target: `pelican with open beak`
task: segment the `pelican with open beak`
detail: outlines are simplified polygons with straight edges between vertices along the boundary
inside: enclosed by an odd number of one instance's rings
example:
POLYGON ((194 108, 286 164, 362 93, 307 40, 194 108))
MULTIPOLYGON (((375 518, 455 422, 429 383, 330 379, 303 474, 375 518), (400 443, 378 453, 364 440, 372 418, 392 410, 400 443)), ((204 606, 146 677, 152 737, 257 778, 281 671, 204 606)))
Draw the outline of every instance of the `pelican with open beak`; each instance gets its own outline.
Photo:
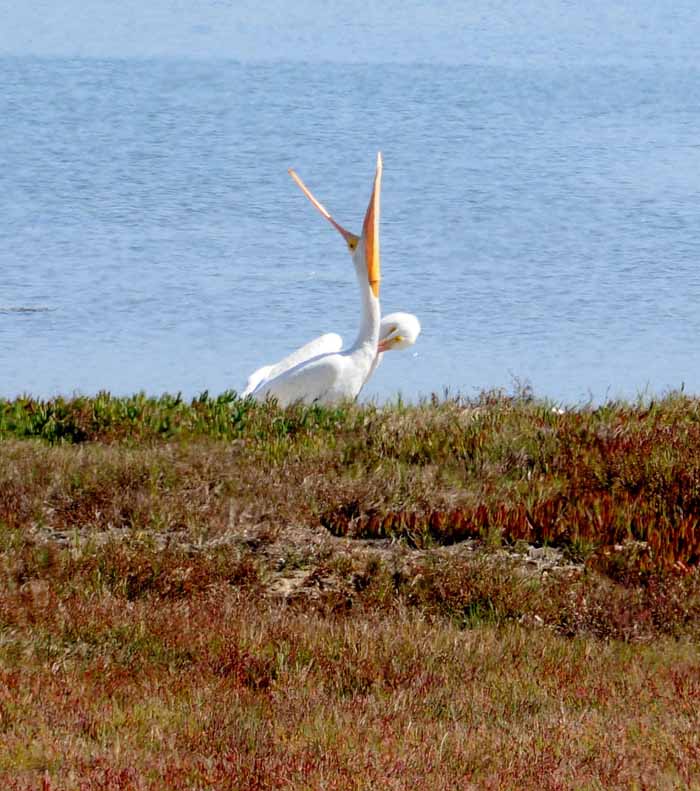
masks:
POLYGON ((377 359, 380 325, 380 311, 379 294, 381 277, 379 236, 382 159, 378 153, 373 186, 360 237, 342 227, 314 196, 295 172, 290 169, 290 174, 314 206, 345 240, 355 267, 361 298, 361 315, 358 335, 352 346, 346 350, 322 352, 295 364, 276 375, 270 376, 270 370, 266 370, 265 375, 249 394, 258 401, 274 396, 282 407, 297 402, 309 404, 331 404, 356 397, 373 369, 377 359))

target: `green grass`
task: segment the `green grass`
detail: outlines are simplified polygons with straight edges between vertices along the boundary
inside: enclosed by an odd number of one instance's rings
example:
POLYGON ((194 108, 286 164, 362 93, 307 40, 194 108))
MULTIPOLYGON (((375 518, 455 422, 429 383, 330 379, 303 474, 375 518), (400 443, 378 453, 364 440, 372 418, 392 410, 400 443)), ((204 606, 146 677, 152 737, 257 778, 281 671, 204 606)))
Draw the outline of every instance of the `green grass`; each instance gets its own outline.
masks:
MULTIPOLYGON (((95 444, 153 450, 153 462, 116 472, 115 485, 130 487, 132 476, 142 477, 152 491, 162 485, 159 476, 173 474, 159 465, 157 449, 169 443, 224 441, 234 463, 248 467, 254 463, 286 475, 314 468, 336 491, 308 492, 322 510, 321 521, 336 534, 401 537, 420 545, 429 541, 447 543, 496 533, 507 540, 568 547, 573 554, 593 554, 597 549, 633 541, 648 543, 648 557, 639 556, 636 565, 642 571, 662 566, 694 566, 700 558, 700 532, 696 526, 700 507, 700 417, 696 400, 674 394, 661 401, 633 406, 615 403, 558 414, 547 404, 528 397, 512 398, 490 393, 470 402, 455 398, 444 402, 382 409, 349 405, 334 409, 296 407, 281 412, 269 404, 259 405, 228 392, 214 399, 204 394, 188 403, 178 396, 115 398, 103 393, 93 398, 0 401, 0 438, 39 439, 53 446, 95 444)), ((70 502, 100 498, 104 485, 92 472, 76 478, 70 502)), ((133 515, 127 512, 120 519, 127 522, 133 515)))

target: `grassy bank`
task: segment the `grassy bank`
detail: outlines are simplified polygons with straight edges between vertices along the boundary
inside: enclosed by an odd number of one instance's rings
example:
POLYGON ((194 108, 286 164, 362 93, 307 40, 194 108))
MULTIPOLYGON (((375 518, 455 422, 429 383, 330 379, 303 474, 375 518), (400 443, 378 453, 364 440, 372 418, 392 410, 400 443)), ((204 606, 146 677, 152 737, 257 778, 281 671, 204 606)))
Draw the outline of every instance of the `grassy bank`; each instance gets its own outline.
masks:
POLYGON ((560 411, 525 394, 512 398, 494 394, 408 406, 281 410, 234 398, 91 398, 0 401, 0 775, 4 787, 65 789, 442 788, 689 788, 700 774, 700 578, 700 402, 677 394, 653 403, 560 411))

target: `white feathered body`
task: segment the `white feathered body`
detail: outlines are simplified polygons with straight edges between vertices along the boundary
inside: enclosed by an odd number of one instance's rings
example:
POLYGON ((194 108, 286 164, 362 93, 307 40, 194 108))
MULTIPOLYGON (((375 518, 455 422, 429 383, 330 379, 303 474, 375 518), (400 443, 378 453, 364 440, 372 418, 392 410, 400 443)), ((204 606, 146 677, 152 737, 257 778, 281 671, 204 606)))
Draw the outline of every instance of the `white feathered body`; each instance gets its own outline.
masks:
MULTIPOLYGON (((259 386, 262 394, 265 383, 298 365, 305 362, 311 362, 314 357, 330 355, 339 352, 342 348, 342 339, 337 333, 327 333, 307 343, 275 364, 261 367, 250 375, 242 396, 251 395, 259 386)), ((379 345, 386 341, 388 349, 402 349, 413 345, 421 331, 420 323, 415 315, 403 312, 397 312, 384 316, 381 320, 379 330, 379 345)), ((381 361, 385 352, 377 352, 371 365, 364 384, 369 380, 381 361)), ((336 399, 337 388, 329 388, 327 398, 336 399)))
POLYGON ((256 400, 264 400, 270 396, 274 396, 282 407, 295 403, 330 405, 344 400, 356 398, 362 388, 376 356, 374 349, 368 344, 366 348, 320 355, 302 362, 274 378, 263 382, 251 393, 256 400))
POLYGON ((248 378, 245 388, 241 393, 242 397, 250 395, 264 381, 271 380, 301 363, 321 355, 339 352, 342 348, 342 337, 336 333, 327 333, 305 344, 275 364, 263 366, 252 373, 248 378))

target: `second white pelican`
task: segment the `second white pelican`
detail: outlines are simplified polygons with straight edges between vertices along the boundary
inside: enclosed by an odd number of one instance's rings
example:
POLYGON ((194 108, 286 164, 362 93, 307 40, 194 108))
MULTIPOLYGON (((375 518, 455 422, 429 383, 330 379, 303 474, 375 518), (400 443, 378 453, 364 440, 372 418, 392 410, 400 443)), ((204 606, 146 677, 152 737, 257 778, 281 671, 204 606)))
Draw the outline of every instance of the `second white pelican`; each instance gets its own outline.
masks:
POLYGON ((405 349, 413 345, 421 331, 421 324, 415 315, 403 312, 396 312, 383 317, 381 321, 377 354, 367 378, 369 379, 381 362, 384 353, 391 350, 405 349))
MULTIPOLYGON (((249 393, 257 400, 264 400, 269 396, 275 397, 281 407, 295 402, 329 404, 357 396, 374 366, 378 351, 380 316, 379 292, 380 284, 380 260, 379 235, 382 158, 378 153, 373 188, 363 224, 362 235, 359 237, 343 228, 314 197, 294 171, 290 170, 291 175, 311 202, 345 239, 354 263, 361 295, 361 320, 357 338, 348 350, 321 353, 297 363, 270 378, 271 370, 260 369, 253 376, 262 372, 261 380, 249 393)), ((296 358, 306 347, 302 347, 291 356, 296 358)))

